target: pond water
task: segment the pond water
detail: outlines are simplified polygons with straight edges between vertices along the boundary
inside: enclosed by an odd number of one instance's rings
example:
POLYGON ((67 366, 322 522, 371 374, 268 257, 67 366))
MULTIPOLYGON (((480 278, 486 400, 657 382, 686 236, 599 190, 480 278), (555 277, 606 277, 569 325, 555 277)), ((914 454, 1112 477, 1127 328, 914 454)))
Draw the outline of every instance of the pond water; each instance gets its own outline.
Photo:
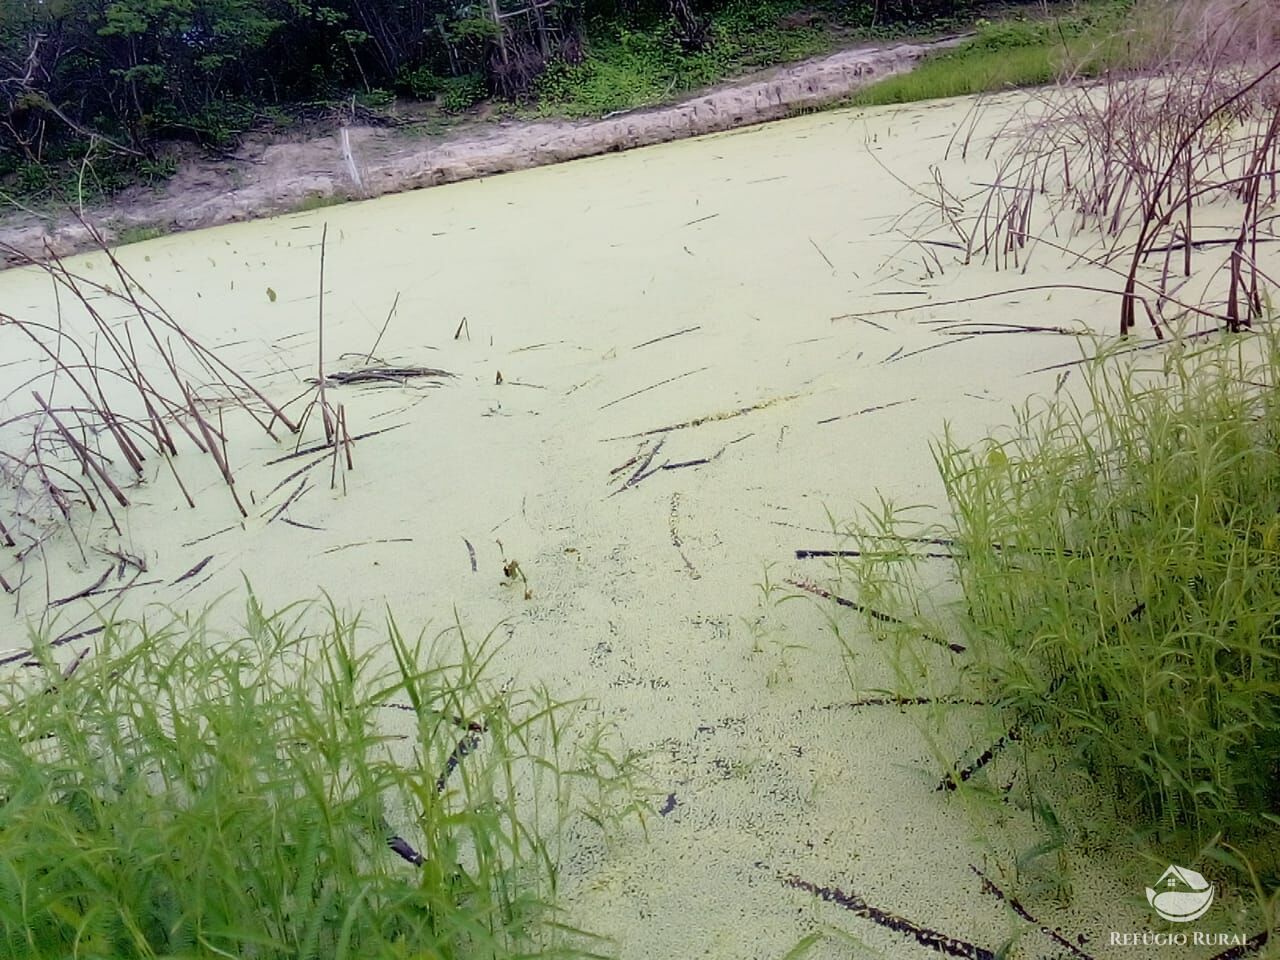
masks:
MULTIPOLYGON (((931 167, 961 196, 989 174, 989 161, 942 159, 971 106, 962 102, 825 114, 596 159, 140 243, 118 251, 120 261, 183 328, 297 418, 313 395, 320 343, 319 259, 324 235, 323 366, 327 375, 375 367, 432 367, 453 375, 329 386, 356 440, 351 471, 321 454, 287 459, 298 439, 269 440, 242 411, 224 408, 220 423, 244 518, 214 465, 187 446, 175 461, 197 506, 189 508, 161 459, 151 458, 116 531, 86 510, 20 563, 6 553, 0 573, 24 589, 0 613, 7 644, 20 648, 30 619, 63 637, 96 622, 94 609, 196 609, 250 582, 271 606, 322 595, 378 619, 387 607, 409 632, 460 621, 506 640, 495 669, 521 683, 545 682, 559 697, 590 695, 633 748, 650 752, 655 801, 647 832, 608 849, 584 840, 563 881, 571 921, 615 938, 621 957, 779 958, 815 927, 836 926, 857 941, 819 946, 812 956, 928 956, 914 939, 813 894, 835 886, 885 912, 990 950, 1021 936, 1011 956, 1038 957, 1065 950, 984 890, 974 866, 1007 885, 996 867, 1040 839, 1030 814, 1014 805, 987 807, 936 791, 939 750, 961 757, 982 749, 991 721, 959 714, 944 738, 907 710, 848 708, 855 697, 895 685, 894 673, 848 610, 836 637, 825 604, 779 603, 768 585, 829 580, 829 568, 794 551, 839 547, 831 529, 883 493, 902 505, 941 502, 928 443, 949 419, 966 435, 1009 420, 1009 406, 1053 386, 1057 374, 1029 372, 1080 355, 1071 337, 942 337, 922 320, 1000 319, 1111 327, 1113 309, 1084 291, 1028 292, 988 301, 887 313, 1064 278, 1065 264, 1044 256, 1025 278, 956 264, 953 250, 910 238, 949 240, 931 167), (503 566, 515 559, 526 580, 504 583, 503 566), (119 551, 139 559, 146 569, 115 569, 119 551)), ((1072 854, 1070 901, 1041 890, 1040 920, 1099 947, 1110 930, 1150 925, 1135 866, 1072 854)), ((28 268, 0 274, 0 303, 9 315, 55 322, 51 281, 28 268)), ((49 366, 2 327, 8 412, 30 409, 24 381, 49 366)), ((69 270, 122 290, 103 254, 68 259, 69 270)), ((123 331, 129 304, 98 292, 91 300, 123 331)), ((184 372, 206 400, 224 392, 194 362, 184 372)), ((64 323, 93 345, 89 326, 63 293, 64 323)), ((981 129, 994 130, 1016 100, 994 102, 981 129)), ((232 623, 240 604, 232 595, 217 609, 232 623)), ((944 654, 928 668, 944 676, 957 665, 944 654)), ((314 416, 301 446, 324 439, 314 416)), ((152 350, 141 364, 164 376, 152 350)))

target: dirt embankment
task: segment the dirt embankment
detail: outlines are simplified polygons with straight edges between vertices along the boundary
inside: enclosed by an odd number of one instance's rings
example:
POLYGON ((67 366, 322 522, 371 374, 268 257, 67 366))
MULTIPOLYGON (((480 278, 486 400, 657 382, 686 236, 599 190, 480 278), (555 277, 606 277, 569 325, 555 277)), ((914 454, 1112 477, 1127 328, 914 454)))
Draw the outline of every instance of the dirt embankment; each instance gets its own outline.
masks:
MULTIPOLYGON (((237 158, 225 160, 195 159, 183 162, 175 176, 159 189, 133 188, 106 204, 84 211, 85 220, 111 242, 130 229, 157 228, 170 233, 284 213, 313 198, 366 198, 670 141, 778 119, 835 102, 875 80, 911 70, 925 53, 961 42, 961 35, 924 43, 856 48, 749 77, 666 107, 631 110, 590 121, 503 122, 484 132, 440 137, 412 137, 402 131, 360 126, 342 127, 322 137, 294 141, 247 143, 237 158)), ((0 218, 0 264, 7 266, 50 250, 64 256, 95 245, 89 228, 71 214, 44 217, 21 211, 0 218)))

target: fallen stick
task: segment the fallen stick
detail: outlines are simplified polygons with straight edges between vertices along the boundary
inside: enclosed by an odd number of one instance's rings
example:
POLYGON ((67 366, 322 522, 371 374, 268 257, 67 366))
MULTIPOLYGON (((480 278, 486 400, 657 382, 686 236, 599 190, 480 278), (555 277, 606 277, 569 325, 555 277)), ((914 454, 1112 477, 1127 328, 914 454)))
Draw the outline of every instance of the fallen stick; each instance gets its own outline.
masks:
POLYGON ((179 584, 199 574, 213 559, 213 555, 208 555, 193 567, 181 575, 170 584, 171 586, 179 584))
POLYGON ((215 440, 211 426, 206 422, 197 409, 193 395, 184 383, 183 389, 187 402, 187 407, 203 436, 208 447, 208 451, 218 468, 232 496, 234 502, 242 517, 247 517, 247 511, 240 499, 236 490, 233 476, 228 463, 215 440))
MULTIPOLYGON (((1097 360, 1098 356, 1087 356, 1079 359, 1057 363, 1028 371, 1025 375, 1029 375, 1071 368, 1089 363, 1097 360)), ((1160 348, 1167 345, 1167 341, 1157 340, 1158 341, 1140 343, 1122 350, 1117 350, 1109 356, 1113 358, 1126 355, 1131 353, 1160 348)), ((1216 327, 1181 335, 1180 341, 1187 341, 1205 338, 1229 330, 1228 325, 1222 324, 1216 327)))
POLYGON ((673 470, 694 467, 708 464, 719 458, 726 448, 722 448, 718 453, 710 457, 706 457, 685 461, 673 463, 669 461, 662 464, 658 469, 663 470, 673 470))
MULTIPOLYGON (((103 633, 106 627, 101 625, 75 633, 63 635, 50 641, 49 647, 58 647, 86 637, 103 633)), ((31 648, 27 648, 0 658, 0 667, 32 658, 34 652, 31 648)))
MULTIPOLYGON (((325 441, 305 448, 301 448, 285 455, 266 462, 264 466, 270 466, 302 457, 324 450, 329 450, 332 446, 332 441, 325 441)), ((365 439, 397 429, 407 425, 399 422, 388 427, 370 431, 349 437, 349 441, 353 442, 365 439)))
POLYGON ((316 531, 322 531, 325 529, 319 526, 296 521, 286 517, 287 518, 282 518, 282 522, 288 525, 301 529, 316 531))
POLYGON ((1004 333, 1050 333, 1073 336, 1088 336, 1092 333, 1087 329, 1072 329, 1060 326, 1010 323, 991 321, 922 321, 923 324, 932 325, 933 331, 954 335, 951 331, 968 330, 971 335, 992 335, 1004 333))
POLYGON ((706 366, 700 368, 667 378, 651 385, 632 392, 607 403, 597 409, 601 411, 624 401, 635 397, 662 386, 711 369, 706 366))
POLYGON ((974 338, 976 334, 958 335, 954 339, 934 344, 904 353, 900 349, 881 363, 896 362, 940 348, 961 343, 974 338))
POLYGON ((455 747, 446 760, 445 768, 437 779, 436 784, 437 793, 443 793, 447 785, 447 780, 463 759, 477 748, 481 741, 479 733, 471 732, 460 739, 455 747))
MULTIPOLYGON (((819 254, 830 269, 834 272, 836 271, 836 267, 812 237, 809 237, 809 242, 819 254)), ((855 278, 857 275, 855 272, 855 278)))
POLYGON ((861 409, 851 414, 839 415, 817 421, 817 425, 822 425, 841 420, 855 417, 869 413, 879 411, 919 400, 916 396, 907 399, 889 402, 861 409))
MULTIPOLYGON (((889 614, 870 608, 841 596, 832 593, 812 583, 787 578, 785 582, 793 586, 861 613, 881 622, 906 626, 905 622, 889 614)), ((945 647, 955 653, 965 653, 967 648, 960 644, 943 640, 923 633, 921 638, 945 647)))
POLYGON ((361 541, 341 545, 324 550, 321 554, 329 554, 339 552, 346 549, 360 546, 381 544, 388 543, 406 543, 413 542, 413 538, 403 537, 398 538, 385 538, 361 541))
MULTIPOLYGON (((306 486, 307 482, 305 476, 299 483, 298 487, 287 497, 285 501, 276 508, 268 519, 268 524, 272 522, 280 516, 289 506, 308 490, 306 486)), ((279 486, 278 486, 271 491, 272 494, 279 486)))
POLYGON ((53 601, 48 605, 51 607, 58 607, 90 595, 99 589, 106 581, 116 566, 112 563, 93 584, 79 591, 61 599, 53 601))
POLYGON ((425 862, 424 856, 398 835, 391 835, 386 841, 388 847, 401 858, 416 866, 422 866, 425 862))
MULTIPOLYGON (((825 550, 819 549, 796 549, 795 558, 799 560, 822 558, 861 557, 868 555, 867 551, 848 549, 825 550)), ((918 557, 940 559, 956 559, 956 555, 952 553, 944 553, 926 552, 912 555, 918 557)))
MULTIPOLYGON (((460 718, 438 713, 437 714, 455 725, 468 731, 467 735, 460 739, 447 758, 444 769, 436 781, 436 790, 439 795, 445 791, 448 779, 464 758, 475 750, 480 745, 482 733, 487 732, 487 726, 482 723, 464 720, 460 718)), ((386 843, 391 850, 403 859, 416 866, 422 866, 425 862, 424 856, 398 834, 387 837, 386 843)), ((416 713, 418 709, 413 704, 383 703, 383 707, 403 710, 416 713)))
POLYGON ((645 341, 636 345, 632 349, 634 350, 679 336, 687 333, 694 332, 701 329, 701 325, 697 325, 645 341))
POLYGON ((935 792, 957 790, 961 784, 966 782, 993 761, 998 754, 1011 743, 1019 741, 1021 737, 1021 727, 1014 726, 980 754, 976 759, 965 767, 955 772, 948 772, 935 787, 935 792))
POLYGON ((827 710, 869 707, 892 706, 956 705, 971 706, 990 706, 986 701, 955 697, 871 697, 844 703, 831 704, 821 709, 827 710))
POLYGON ((213 538, 239 528, 239 524, 233 524, 209 534, 182 543, 181 546, 188 547, 213 538))
POLYGON ((647 453, 644 460, 628 479, 616 490, 610 496, 614 495, 635 486, 652 473, 656 472, 656 467, 653 471, 649 470, 650 465, 666 441, 664 437, 658 441, 647 453))
POLYGON ((122 593, 131 588, 157 585, 164 583, 159 579, 155 579, 144 581, 140 581, 136 578, 140 575, 137 574, 127 583, 121 586, 108 589, 102 589, 91 591, 83 595, 83 598, 102 596, 117 596, 122 593))
POLYGON ((920 925, 911 920, 873 906, 855 894, 846 892, 834 886, 820 886, 794 875, 778 877, 784 885, 809 893, 828 903, 833 903, 884 928, 914 939, 917 943, 938 953, 967 960, 997 960, 997 953, 977 945, 920 925))
MULTIPOLYGON (((409 379, 426 377, 435 378, 452 378, 456 376, 445 370, 427 367, 374 367, 351 371, 340 371, 326 374, 324 380, 340 386, 375 381, 391 381, 403 383, 409 379)), ((316 382, 314 377, 309 382, 316 382)))
POLYGON ((797 399, 801 394, 792 394, 765 400, 752 405, 721 413, 708 415, 680 423, 631 434, 604 438, 603 442, 627 439, 633 439, 671 432, 700 426, 710 422, 715 422, 730 419, 749 414, 774 405, 797 399))
POLYGON ((998 900, 1006 904, 1020 917, 1037 928, 1041 932, 1074 955, 1082 960, 1094 960, 1093 956, 1084 952, 1054 929, 1040 922, 1023 907, 1016 897, 1008 896, 996 884, 974 865, 970 863, 970 869, 982 880, 982 891, 993 896, 998 900))

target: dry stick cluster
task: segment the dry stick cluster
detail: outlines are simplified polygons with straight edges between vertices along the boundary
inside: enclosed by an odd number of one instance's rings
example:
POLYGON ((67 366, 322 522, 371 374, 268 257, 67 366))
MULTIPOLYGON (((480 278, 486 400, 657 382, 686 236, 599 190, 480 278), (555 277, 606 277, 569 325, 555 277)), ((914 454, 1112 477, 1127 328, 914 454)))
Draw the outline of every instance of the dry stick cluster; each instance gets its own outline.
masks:
MULTIPOLYGON (((318 331, 317 372, 314 397, 307 405, 300 420, 298 446, 301 446, 302 431, 313 412, 318 409, 324 430, 324 448, 332 448, 330 484, 331 489, 336 488, 340 461, 345 461, 346 470, 353 469, 352 449, 354 440, 348 426, 344 406, 340 403, 335 408, 327 399, 326 388, 330 381, 324 372, 324 283, 327 223, 323 226, 320 245, 319 270, 318 331)), ((345 472, 342 479, 345 493, 345 472)))
POLYGON ((47 260, 33 263, 53 284, 57 306, 54 322, 47 323, 0 313, 0 341, 8 334, 35 346, 42 367, 0 398, 10 413, 0 420, 0 481, 11 493, 0 506, 0 544, 15 551, 18 580, 0 579, 0 588, 15 595, 26 581, 25 563, 62 522, 68 525, 77 507, 104 514, 112 530, 122 531, 112 506, 123 508, 130 502, 126 490, 146 480, 147 462, 157 457, 173 476, 189 507, 196 503, 175 465, 182 436, 202 454, 213 459, 240 512, 245 515, 228 459, 222 413, 227 404, 247 412, 273 440, 278 423, 295 434, 300 428, 241 373, 186 331, 98 239, 115 285, 71 272, 50 250, 47 260))
MULTIPOLYGON (((964 263, 980 260, 1001 269, 1025 270, 1035 246, 1043 245, 1118 274, 1124 281, 1120 296, 1120 333, 1134 329, 1139 305, 1158 338, 1169 328, 1165 308, 1213 319, 1232 331, 1248 326, 1264 312, 1264 289, 1275 284, 1259 265, 1258 246, 1277 240, 1271 208, 1280 197, 1280 32, 1271 0, 1189 0, 1179 7, 1167 37, 1137 39, 1159 54, 1135 67, 1110 71, 1099 83, 1065 82, 1031 101, 993 135, 984 155, 994 163, 994 175, 974 197, 959 199, 943 186, 936 170, 932 187, 915 191, 921 204, 937 215, 964 263), (1184 302, 1176 294, 1192 277, 1193 252, 1221 246, 1231 248, 1201 297, 1184 302), (1229 221, 1205 238, 1195 212, 1213 203, 1229 221), (1228 272, 1225 292, 1211 295, 1210 289, 1223 268, 1228 272), (1072 242, 1086 233, 1094 238, 1087 247, 1072 242), (1143 279, 1144 271, 1156 272, 1157 279, 1143 279)), ((948 151, 967 156, 974 148, 977 108, 972 121, 962 126, 948 151)))

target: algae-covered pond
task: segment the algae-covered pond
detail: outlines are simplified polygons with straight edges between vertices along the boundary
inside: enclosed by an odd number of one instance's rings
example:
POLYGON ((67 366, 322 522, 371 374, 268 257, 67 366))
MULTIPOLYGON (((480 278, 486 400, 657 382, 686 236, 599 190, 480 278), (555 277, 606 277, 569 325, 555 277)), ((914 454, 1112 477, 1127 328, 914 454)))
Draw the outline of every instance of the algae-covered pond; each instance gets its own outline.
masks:
MULTIPOLYGON (((1110 332, 1113 304, 1080 286, 1104 273, 1044 254, 1022 272, 956 264, 955 250, 910 239, 947 236, 934 204, 939 182, 965 197, 990 173, 982 157, 944 159, 950 140, 974 120, 967 101, 824 114, 658 147, 140 243, 118 250, 119 260, 172 317, 274 402, 300 416, 319 364, 320 253, 324 241, 323 368, 327 376, 367 369, 429 368, 439 374, 329 380, 328 400, 343 407, 353 466, 294 454, 296 439, 269 440, 242 410, 226 409, 219 423, 243 518, 214 464, 188 450, 176 458, 194 510, 163 465, 151 462, 117 514, 121 531, 87 510, 19 561, 6 552, 0 574, 23 588, 0 611, 6 646, 23 647, 27 621, 43 618, 55 638, 92 628, 98 608, 137 618, 158 605, 194 610, 232 593, 214 615, 234 618, 244 579, 274 606, 324 594, 378 621, 388 607, 407 631, 460 622, 504 640, 495 670, 519 685, 543 683, 560 698, 588 696, 629 747, 645 753, 651 792, 646 837, 636 828, 608 845, 586 839, 568 855, 561 885, 569 922, 609 936, 621 957, 780 958, 813 931, 842 930, 814 947, 811 956, 928 957, 942 936, 960 956, 989 956, 1013 941, 1011 956, 1151 956, 1106 945, 1111 931, 1149 928, 1148 865, 1079 845, 1054 861, 1071 890, 1041 888, 1034 923, 992 893, 1017 881, 1006 868, 1042 839, 1034 811, 939 790, 939 749, 956 757, 982 750, 990 719, 956 710, 943 736, 902 705, 856 706, 895 687, 895 672, 853 611, 824 601, 833 576, 825 560, 803 554, 842 546, 832 530, 882 493, 900 504, 938 505, 944 498, 928 444, 948 420, 966 437, 1009 421, 1009 407, 1056 385, 1060 364, 1081 356, 1073 335, 955 336, 926 321, 989 321, 1110 332), (1073 289, 1026 289, 1069 280, 1073 289)), ((57 312, 49 276, 32 267, 0 274, 4 312, 51 323, 57 312)), ((30 396, 18 386, 49 364, 9 336, 0 375, 12 411, 30 396)), ((67 259, 68 270, 122 289, 102 253, 67 259)), ((997 129, 1019 99, 990 103, 973 137, 997 129)), ((90 298, 120 330, 129 304, 98 291, 90 298)), ((942 677, 959 668, 963 655, 940 647, 924 668, 942 677)), ((63 298, 64 323, 87 330, 82 311, 63 298)), ((1231 928, 1232 893, 1223 891, 1219 928, 1231 928)), ((324 440, 313 417, 300 445, 324 440)), ((28 502, 31 522, 54 511, 28 502)), ((192 381, 221 390, 193 365, 192 381)))

